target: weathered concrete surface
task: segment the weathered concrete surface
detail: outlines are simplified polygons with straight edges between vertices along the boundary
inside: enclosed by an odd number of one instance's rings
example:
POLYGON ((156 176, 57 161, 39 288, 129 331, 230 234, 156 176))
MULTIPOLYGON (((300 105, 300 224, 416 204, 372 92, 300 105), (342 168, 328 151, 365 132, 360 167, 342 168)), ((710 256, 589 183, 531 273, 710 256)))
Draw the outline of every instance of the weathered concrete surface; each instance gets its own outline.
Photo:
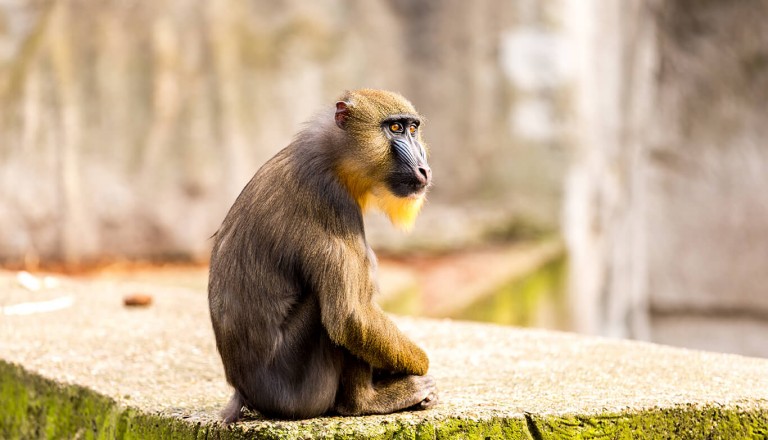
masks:
POLYGON ((435 438, 628 438, 653 435, 687 438, 751 438, 768 436, 768 360, 684 350, 648 344, 602 339, 545 331, 525 330, 489 325, 433 320, 397 319, 400 326, 428 350, 441 391, 441 404, 433 410, 372 417, 348 418, 329 417, 297 422, 269 421, 258 418, 229 428, 218 425, 216 414, 229 395, 214 347, 204 293, 194 290, 135 283, 62 279, 56 287, 34 293, 20 287, 12 273, 0 277, 0 437, 105 438, 300 438, 312 437, 435 438), (71 295, 71 306, 45 313, 17 315, 19 302, 49 300, 71 295), (125 309, 121 297, 134 291, 154 294, 155 303, 146 309, 125 309))

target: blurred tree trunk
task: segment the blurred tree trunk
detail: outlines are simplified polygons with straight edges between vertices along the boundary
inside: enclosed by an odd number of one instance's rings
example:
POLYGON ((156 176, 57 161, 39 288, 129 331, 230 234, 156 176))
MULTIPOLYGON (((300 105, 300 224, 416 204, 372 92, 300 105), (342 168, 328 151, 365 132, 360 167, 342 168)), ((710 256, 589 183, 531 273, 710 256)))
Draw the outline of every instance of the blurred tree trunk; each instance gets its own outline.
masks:
POLYGON ((651 113, 655 104, 653 81, 656 60, 654 23, 647 2, 640 0, 618 3, 595 0, 579 3, 574 15, 578 18, 573 30, 579 41, 579 132, 581 136, 578 151, 566 182, 565 231, 570 253, 572 308, 577 331, 621 337, 648 338, 646 245, 645 202, 646 143, 652 133, 651 113))
POLYGON ((76 59, 76 53, 73 48, 73 36, 70 27, 70 1, 60 1, 55 3, 46 37, 50 53, 56 100, 60 114, 56 140, 59 207, 60 246, 58 258, 74 263, 79 263, 84 253, 88 252, 91 240, 88 233, 90 229, 84 212, 81 163, 82 133, 83 124, 82 109, 83 102, 80 96, 83 75, 80 69, 81 62, 76 59))
POLYGON ((572 299, 580 330, 614 336, 625 336, 699 348, 768 356, 765 334, 768 330, 768 247, 764 243, 768 233, 768 151, 765 144, 768 134, 768 5, 758 0, 734 2, 679 0, 665 2, 649 0, 618 4, 596 1, 583 3, 586 32, 580 31, 585 60, 596 63, 582 70, 581 149, 569 177, 565 228, 572 260, 572 299))

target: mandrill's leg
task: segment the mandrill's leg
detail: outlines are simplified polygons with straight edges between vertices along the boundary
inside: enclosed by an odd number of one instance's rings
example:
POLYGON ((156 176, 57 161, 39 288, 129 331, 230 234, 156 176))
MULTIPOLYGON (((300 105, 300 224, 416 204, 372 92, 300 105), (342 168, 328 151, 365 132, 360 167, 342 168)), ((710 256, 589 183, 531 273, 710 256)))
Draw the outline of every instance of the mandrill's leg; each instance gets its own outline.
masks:
POLYGON ((344 365, 334 410, 342 415, 386 414, 405 409, 426 409, 436 404, 438 400, 435 382, 431 376, 402 375, 388 376, 374 380, 372 366, 345 352, 344 365))

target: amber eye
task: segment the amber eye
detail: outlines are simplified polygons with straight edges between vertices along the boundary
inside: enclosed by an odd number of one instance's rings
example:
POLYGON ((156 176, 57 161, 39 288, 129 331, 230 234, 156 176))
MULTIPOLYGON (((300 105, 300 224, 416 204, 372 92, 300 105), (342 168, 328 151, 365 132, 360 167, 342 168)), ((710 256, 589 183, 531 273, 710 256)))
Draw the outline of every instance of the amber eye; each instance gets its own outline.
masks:
POLYGON ((417 129, 416 125, 410 125, 409 127, 409 131, 411 135, 414 135, 416 133, 417 129))
POLYGON ((395 122, 396 123, 391 123, 389 127, 392 132, 394 132, 399 133, 403 131, 403 127, 402 124, 395 122))

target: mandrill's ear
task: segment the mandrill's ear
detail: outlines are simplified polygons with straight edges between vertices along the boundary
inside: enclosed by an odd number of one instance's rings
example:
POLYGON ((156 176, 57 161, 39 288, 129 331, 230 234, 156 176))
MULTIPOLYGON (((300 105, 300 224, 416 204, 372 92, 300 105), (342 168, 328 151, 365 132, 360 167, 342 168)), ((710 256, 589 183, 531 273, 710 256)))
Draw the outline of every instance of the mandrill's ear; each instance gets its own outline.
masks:
POLYGON ((346 128, 346 124, 349 117, 349 113, 350 111, 349 107, 349 103, 345 101, 339 101, 336 103, 335 120, 336 124, 339 128, 344 129, 346 128))

